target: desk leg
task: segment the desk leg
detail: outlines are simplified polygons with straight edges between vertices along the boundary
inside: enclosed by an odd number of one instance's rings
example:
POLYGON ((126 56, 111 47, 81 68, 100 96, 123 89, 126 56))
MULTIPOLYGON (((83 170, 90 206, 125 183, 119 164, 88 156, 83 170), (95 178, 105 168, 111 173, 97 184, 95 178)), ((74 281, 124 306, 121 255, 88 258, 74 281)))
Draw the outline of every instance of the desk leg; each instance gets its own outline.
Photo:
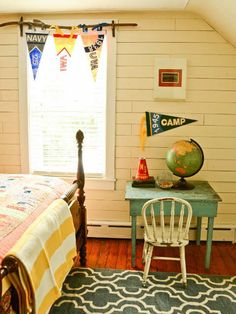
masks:
POLYGON ((207 240, 206 254, 205 259, 205 268, 208 269, 210 268, 211 254, 212 243, 213 229, 214 221, 214 217, 209 217, 208 220, 207 238, 207 240))
POLYGON ((199 245, 200 245, 201 237, 201 231, 202 221, 202 217, 197 217, 197 235, 196 244, 199 245))
POLYGON ((131 233, 132 249, 131 263, 132 267, 135 267, 136 265, 136 219, 137 221, 136 216, 132 216, 132 220, 131 233))

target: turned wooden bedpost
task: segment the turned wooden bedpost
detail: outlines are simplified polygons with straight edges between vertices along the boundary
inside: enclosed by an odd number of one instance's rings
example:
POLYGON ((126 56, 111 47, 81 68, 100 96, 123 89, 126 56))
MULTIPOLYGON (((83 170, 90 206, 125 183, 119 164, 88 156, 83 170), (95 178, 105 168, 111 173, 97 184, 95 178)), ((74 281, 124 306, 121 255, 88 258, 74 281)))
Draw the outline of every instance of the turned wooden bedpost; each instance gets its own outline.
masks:
POLYGON ((87 230, 87 221, 86 208, 84 204, 85 200, 84 186, 85 180, 85 179, 82 156, 82 145, 84 137, 82 130, 78 130, 76 134, 76 138, 78 146, 78 160, 77 179, 78 189, 77 199, 80 207, 82 222, 81 232, 80 237, 82 237, 83 241, 82 242, 82 246, 79 248, 80 252, 80 262, 82 266, 85 266, 86 262, 86 250, 87 230))
MULTIPOLYGON (((18 270, 18 263, 15 257, 10 255, 3 259, 0 269, 0 300, 1 302, 2 292, 2 281, 4 277, 11 273, 16 273, 18 270)), ((16 311, 18 308, 18 298, 15 293, 15 295, 12 295, 12 305, 16 311)), ((1 303, 0 305, 0 313, 5 313, 4 308, 3 310, 1 303)))
POLYGON ((84 204, 85 199, 84 192, 84 188, 85 178, 83 165, 82 154, 82 145, 84 137, 83 132, 80 130, 78 130, 76 134, 76 138, 78 146, 78 159, 77 178, 77 183, 80 190, 79 191, 78 200, 79 204, 83 206, 84 204))

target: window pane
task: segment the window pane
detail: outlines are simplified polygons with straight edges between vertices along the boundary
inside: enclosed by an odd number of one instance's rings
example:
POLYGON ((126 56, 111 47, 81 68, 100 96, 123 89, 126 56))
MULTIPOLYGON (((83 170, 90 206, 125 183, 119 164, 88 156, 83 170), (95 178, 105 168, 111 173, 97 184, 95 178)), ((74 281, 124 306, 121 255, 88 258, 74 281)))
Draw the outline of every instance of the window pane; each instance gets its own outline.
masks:
POLYGON ((101 176, 105 174, 105 148, 106 114, 107 64, 107 45, 106 36, 103 44, 101 54, 96 81, 93 79, 88 60, 80 36, 78 37, 71 57, 68 57, 67 67, 67 71, 60 71, 60 61, 56 53, 53 36, 49 35, 45 46, 37 74, 36 79, 34 80, 29 58, 28 59, 28 85, 29 107, 30 151, 30 165, 31 171, 56 172, 62 172, 66 173, 75 172, 77 161, 77 155, 75 135, 76 131, 81 128, 85 135, 83 159, 86 174, 101 176))

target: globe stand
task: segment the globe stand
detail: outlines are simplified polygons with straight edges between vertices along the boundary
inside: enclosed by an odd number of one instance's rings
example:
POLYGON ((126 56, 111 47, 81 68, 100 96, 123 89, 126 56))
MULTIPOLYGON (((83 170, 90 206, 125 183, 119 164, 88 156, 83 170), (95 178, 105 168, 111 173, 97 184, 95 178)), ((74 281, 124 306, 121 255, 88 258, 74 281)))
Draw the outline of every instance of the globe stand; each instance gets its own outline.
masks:
POLYGON ((174 183, 173 187, 174 189, 185 190, 190 190, 194 189, 195 186, 192 184, 188 182, 183 178, 179 178, 181 179, 179 180, 178 181, 174 183))

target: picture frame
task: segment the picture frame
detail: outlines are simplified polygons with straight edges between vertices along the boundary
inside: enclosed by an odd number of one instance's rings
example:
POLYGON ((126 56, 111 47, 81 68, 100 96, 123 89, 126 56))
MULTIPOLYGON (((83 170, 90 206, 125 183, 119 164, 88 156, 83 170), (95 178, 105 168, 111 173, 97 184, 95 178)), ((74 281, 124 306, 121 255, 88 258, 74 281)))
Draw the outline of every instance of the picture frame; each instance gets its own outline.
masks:
POLYGON ((182 100, 186 99, 186 73, 187 63, 186 58, 170 58, 158 57, 155 59, 154 80, 154 99, 173 100, 182 100))

